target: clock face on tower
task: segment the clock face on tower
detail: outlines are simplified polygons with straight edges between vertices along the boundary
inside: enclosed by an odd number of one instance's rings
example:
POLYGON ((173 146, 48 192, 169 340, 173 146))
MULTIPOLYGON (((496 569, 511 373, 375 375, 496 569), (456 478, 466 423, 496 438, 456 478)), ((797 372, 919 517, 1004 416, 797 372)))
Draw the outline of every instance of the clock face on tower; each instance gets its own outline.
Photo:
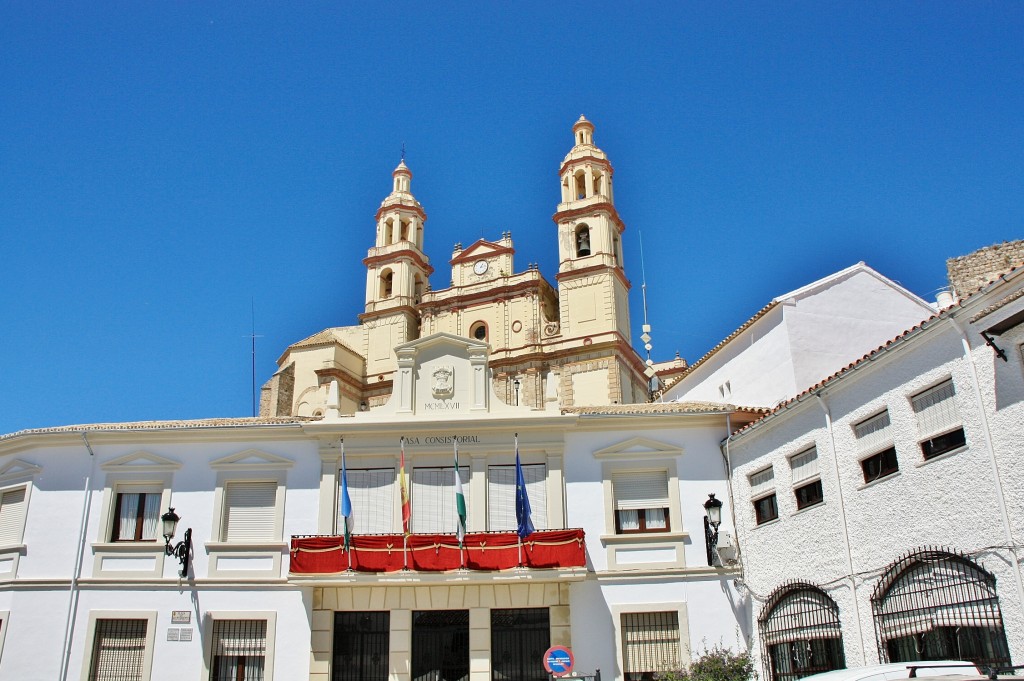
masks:
POLYGON ((489 265, 487 260, 479 260, 474 264, 473 271, 478 275, 482 275, 486 273, 489 265))

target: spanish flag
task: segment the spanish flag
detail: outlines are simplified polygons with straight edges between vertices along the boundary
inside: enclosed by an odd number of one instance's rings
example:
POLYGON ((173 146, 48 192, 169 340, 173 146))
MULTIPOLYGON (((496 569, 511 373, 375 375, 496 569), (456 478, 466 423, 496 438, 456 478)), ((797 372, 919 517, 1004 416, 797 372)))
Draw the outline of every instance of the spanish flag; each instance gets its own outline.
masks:
POLYGON ((405 463, 404 436, 400 440, 401 449, 399 478, 401 498, 401 506, 403 533, 407 536, 411 534, 411 507, 409 495, 407 479, 405 471, 405 463))

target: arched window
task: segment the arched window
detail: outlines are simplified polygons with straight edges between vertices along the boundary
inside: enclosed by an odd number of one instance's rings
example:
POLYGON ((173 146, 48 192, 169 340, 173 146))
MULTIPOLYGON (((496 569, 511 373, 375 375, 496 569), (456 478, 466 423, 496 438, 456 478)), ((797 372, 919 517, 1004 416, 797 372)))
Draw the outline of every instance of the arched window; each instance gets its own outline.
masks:
POLYGON ((393 272, 389 269, 385 269, 380 276, 380 298, 384 299, 392 297, 393 292, 393 272))
POLYGON ((409 241, 409 232, 410 224, 408 220, 402 220, 400 224, 401 225, 400 232, 400 240, 405 241, 409 241))
POLYGON ((394 230, 394 226, 393 219, 389 218, 385 221, 384 238, 383 245, 390 245, 393 240, 394 230))
POLYGON ((794 582, 780 586, 770 595, 758 619, 766 677, 771 681, 790 681, 821 672, 846 668, 838 606, 824 591, 808 583, 794 582))
POLYGON ((990 666, 1011 665, 996 588, 995 577, 964 555, 935 548, 924 548, 909 553, 892 564, 882 576, 871 599, 881 661, 896 662, 945 659, 965 660, 990 666))
POLYGON ((604 187, 604 175, 598 171, 594 171, 593 180, 594 193, 598 195, 606 195, 604 187))
POLYGON ((590 229, 585 223, 577 227, 575 231, 575 235, 576 257, 590 256, 591 252, 590 229))

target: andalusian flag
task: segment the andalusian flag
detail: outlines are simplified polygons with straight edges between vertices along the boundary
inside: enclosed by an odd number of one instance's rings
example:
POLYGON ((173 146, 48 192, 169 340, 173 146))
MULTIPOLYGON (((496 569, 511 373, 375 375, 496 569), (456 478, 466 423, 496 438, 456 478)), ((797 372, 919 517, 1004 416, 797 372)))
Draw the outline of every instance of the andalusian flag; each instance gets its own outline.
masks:
POLYGON ((401 498, 401 505, 403 532, 406 536, 411 535, 411 509, 405 466, 404 437, 402 437, 400 441, 401 450, 399 478, 401 498))
POLYGON ((527 493, 526 485, 520 461, 518 446, 518 437, 516 433, 515 440, 516 464, 516 490, 515 495, 517 526, 517 533, 520 538, 525 538, 535 531, 531 516, 532 512, 529 499, 527 493))
POLYGON ((458 517, 456 534, 461 548, 466 532, 466 520, 467 516, 466 503, 459 470, 458 443, 457 436, 454 439, 454 458, 455 462, 454 473, 455 501, 456 512, 458 517))
POLYGON ((344 526, 344 546, 346 551, 350 549, 352 529, 354 524, 352 506, 347 483, 347 475, 343 439, 341 443, 342 459, 341 500, 341 514, 343 518, 344 526))

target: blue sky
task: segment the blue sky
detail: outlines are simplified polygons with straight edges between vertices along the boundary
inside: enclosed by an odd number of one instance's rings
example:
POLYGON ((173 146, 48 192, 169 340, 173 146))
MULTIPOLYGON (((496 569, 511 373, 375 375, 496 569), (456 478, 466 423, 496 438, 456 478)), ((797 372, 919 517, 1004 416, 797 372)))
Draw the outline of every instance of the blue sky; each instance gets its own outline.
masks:
POLYGON ((452 245, 513 232, 518 270, 534 262, 553 280, 558 164, 572 143, 571 125, 582 112, 596 124, 595 139, 616 166, 616 204, 627 226, 624 245, 635 333, 641 324, 639 234, 643 235, 655 358, 697 358, 774 296, 862 260, 929 300, 945 282, 945 259, 1024 234, 1024 3, 499 3, 15 2, 0 5, 0 351, 4 380, 0 398, 0 432, 72 423, 249 415, 251 408, 250 306, 255 307, 258 383, 267 380, 285 346, 325 327, 354 323, 363 306, 365 250, 372 245, 375 213, 405 143, 415 194, 427 210, 426 250, 436 268, 432 286, 445 287, 452 245))

